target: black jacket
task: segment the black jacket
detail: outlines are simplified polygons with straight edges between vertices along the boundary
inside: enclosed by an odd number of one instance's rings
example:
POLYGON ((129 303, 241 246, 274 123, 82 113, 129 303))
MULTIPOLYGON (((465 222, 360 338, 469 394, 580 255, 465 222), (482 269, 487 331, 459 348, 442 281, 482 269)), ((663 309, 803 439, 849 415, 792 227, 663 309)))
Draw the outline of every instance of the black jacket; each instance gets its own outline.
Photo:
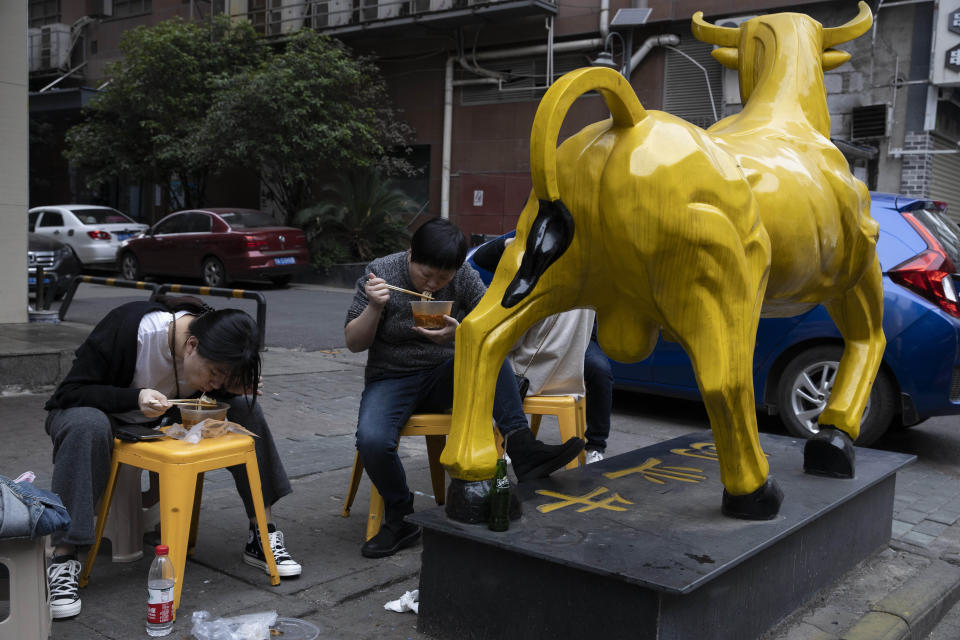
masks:
POLYGON ((138 329, 143 316, 154 311, 168 311, 168 307, 160 302, 138 301, 122 305, 112 310, 100 321, 75 353, 75 359, 69 372, 45 405, 46 410, 71 408, 80 406, 97 408, 107 413, 118 413, 137 409, 140 389, 130 387, 135 371, 138 329))

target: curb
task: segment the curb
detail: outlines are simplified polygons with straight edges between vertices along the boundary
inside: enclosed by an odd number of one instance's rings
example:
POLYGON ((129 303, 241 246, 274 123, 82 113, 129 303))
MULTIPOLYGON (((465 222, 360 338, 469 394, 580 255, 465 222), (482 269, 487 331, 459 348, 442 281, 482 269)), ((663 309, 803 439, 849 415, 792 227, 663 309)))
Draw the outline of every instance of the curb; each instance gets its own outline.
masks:
POLYGON ((926 637, 960 597, 960 568, 940 560, 936 560, 917 576, 872 606, 871 611, 867 613, 847 631, 836 638, 840 640, 920 640, 926 637))

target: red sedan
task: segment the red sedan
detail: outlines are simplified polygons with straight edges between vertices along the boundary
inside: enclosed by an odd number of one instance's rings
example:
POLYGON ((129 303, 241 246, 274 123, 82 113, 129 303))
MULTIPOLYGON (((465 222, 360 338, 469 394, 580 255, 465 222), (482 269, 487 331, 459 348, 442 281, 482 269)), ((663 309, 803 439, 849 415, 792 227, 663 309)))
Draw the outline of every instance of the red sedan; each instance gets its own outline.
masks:
POLYGON ((289 283, 295 273, 308 269, 310 263, 305 234, 301 229, 277 225, 274 219, 262 212, 248 209, 212 208, 212 209, 180 211, 166 216, 145 232, 124 242, 118 251, 118 262, 123 279, 135 280, 154 275, 192 277, 200 277, 206 286, 221 287, 233 280, 266 278, 280 287, 289 283))

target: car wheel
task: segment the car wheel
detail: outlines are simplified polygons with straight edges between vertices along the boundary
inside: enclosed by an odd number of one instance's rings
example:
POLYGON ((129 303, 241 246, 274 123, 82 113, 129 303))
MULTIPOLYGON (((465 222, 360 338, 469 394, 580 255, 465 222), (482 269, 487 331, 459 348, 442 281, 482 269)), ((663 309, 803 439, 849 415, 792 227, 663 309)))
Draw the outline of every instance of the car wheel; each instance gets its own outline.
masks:
POLYGON ((120 261, 120 272, 123 279, 127 280, 136 281, 142 278, 138 260, 134 254, 128 251, 121 256, 120 261))
MULTIPOLYGON (((778 384, 778 409, 781 420, 788 432, 796 437, 809 438, 820 430, 817 419, 824 408, 831 392, 843 348, 838 345, 821 345, 802 352, 793 358, 784 370, 778 384)), ((856 441, 857 446, 870 446, 889 428, 896 411, 895 389, 888 375, 882 368, 877 375, 861 423, 860 434, 856 441)))
POLYGON ((268 278, 273 285, 278 288, 283 288, 290 284, 294 276, 288 274, 288 275, 275 276, 268 278))
POLYGON ((201 278, 205 286, 212 287, 223 287, 226 283, 226 273, 222 262, 218 259, 214 257, 208 257, 203 261, 201 271, 201 278))

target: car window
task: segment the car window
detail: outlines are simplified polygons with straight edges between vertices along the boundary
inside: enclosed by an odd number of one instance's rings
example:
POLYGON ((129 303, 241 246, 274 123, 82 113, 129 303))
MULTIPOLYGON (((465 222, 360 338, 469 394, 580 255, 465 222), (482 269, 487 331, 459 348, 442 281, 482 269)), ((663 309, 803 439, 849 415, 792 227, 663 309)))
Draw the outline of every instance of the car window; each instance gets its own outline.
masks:
POLYGON ((154 230, 154 234, 164 234, 183 233, 188 231, 188 217, 182 214, 170 217, 158 223, 154 230))
POLYGON ((187 219, 186 224, 186 232, 210 232, 212 227, 212 222, 211 218, 208 214, 200 213, 189 213, 182 216, 187 219))
POLYGON ((940 244, 955 268, 960 268, 960 228, 941 211, 934 208, 924 208, 911 211, 917 219, 923 223, 940 244))
POLYGON ((38 211, 33 211, 28 213, 28 228, 30 232, 34 231, 36 226, 37 220, 39 216, 40 212, 38 211))
POLYGON ((278 222, 270 216, 258 211, 235 211, 219 213, 220 217, 229 224, 231 228, 237 229, 277 226, 278 222))
POLYGON ((39 221, 38 227, 56 227, 63 226, 63 217, 59 212, 51 211, 44 211, 39 221))
POLYGON ((94 208, 73 208, 72 212, 82 224, 89 225, 95 225, 119 223, 127 223, 136 224, 133 220, 119 211, 114 209, 94 208))

